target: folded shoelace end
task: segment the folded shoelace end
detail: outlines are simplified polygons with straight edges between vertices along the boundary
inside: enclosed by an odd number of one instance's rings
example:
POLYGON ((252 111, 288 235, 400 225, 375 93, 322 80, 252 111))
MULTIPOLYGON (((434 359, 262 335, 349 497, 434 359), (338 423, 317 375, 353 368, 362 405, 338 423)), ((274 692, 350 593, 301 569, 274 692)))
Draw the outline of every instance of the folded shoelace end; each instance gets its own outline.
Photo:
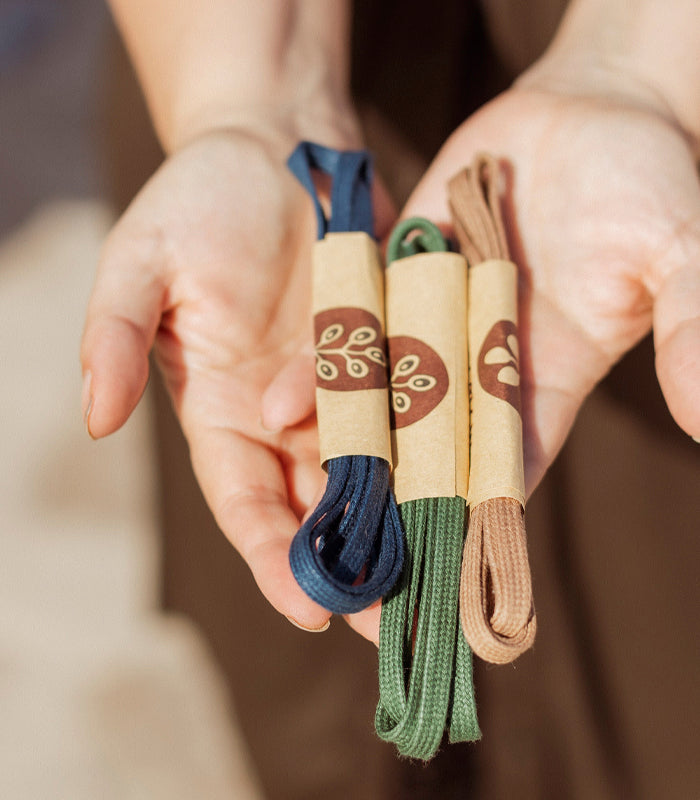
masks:
POLYGON ((536 633, 536 617, 534 609, 523 512, 519 503, 511 498, 498 498, 478 504, 471 512, 469 530, 465 544, 460 593, 460 616, 464 633, 475 654, 488 662, 498 664, 510 663, 532 646, 536 633))

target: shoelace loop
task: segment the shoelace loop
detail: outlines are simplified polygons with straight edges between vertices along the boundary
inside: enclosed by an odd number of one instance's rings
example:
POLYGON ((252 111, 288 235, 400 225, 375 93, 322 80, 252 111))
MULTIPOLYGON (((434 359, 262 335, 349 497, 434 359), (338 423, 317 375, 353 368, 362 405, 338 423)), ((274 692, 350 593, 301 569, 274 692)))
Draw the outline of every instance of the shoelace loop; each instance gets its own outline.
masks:
MULTIPOLYGON (((328 476, 326 491, 320 503, 296 534, 290 546, 290 565, 298 583, 312 599, 334 613, 355 613, 370 605, 389 591, 399 577, 404 555, 404 539, 397 508, 390 486, 390 464, 377 456, 348 455, 329 459, 325 465, 328 476)), ((301 142, 290 157, 287 165, 307 191, 314 205, 318 226, 318 237, 345 232, 364 232, 371 236, 373 229, 371 190, 372 167, 369 155, 364 151, 338 151, 309 142, 301 142), (331 177, 330 216, 326 216, 314 182, 312 170, 318 170, 331 177)), ((325 422, 319 418, 319 430, 325 422)), ((337 304, 344 305, 340 296, 337 304)), ((386 411, 388 421, 388 397, 386 411)))
MULTIPOLYGON (((379 666, 380 697, 375 716, 375 727, 380 738, 394 743, 402 755, 427 760, 434 756, 447 730, 452 742, 471 741, 480 738, 474 695, 471 651, 460 629, 458 613, 460 572, 466 522, 466 503, 463 497, 427 497, 401 502, 399 510, 406 534, 407 552, 400 582, 383 601, 380 625, 379 666)), ((425 275, 431 264, 420 259, 402 265, 401 260, 425 253, 440 253, 449 249, 440 231, 433 223, 421 218, 412 218, 400 222, 391 233, 387 248, 387 259, 393 280, 413 286, 417 270, 425 275)), ((439 303, 432 302, 423 310, 433 320, 446 312, 443 292, 439 303)), ((463 273, 461 281, 463 291, 462 314, 466 303, 466 277, 463 273)), ((407 333, 389 329, 390 352, 393 333, 407 333)), ((394 456, 401 464, 402 452, 400 448, 394 456)), ((403 453, 414 467, 413 455, 403 453)), ((453 321, 448 315, 444 323, 450 327, 453 321)), ((393 307, 388 295, 388 313, 393 307)), ((392 316, 387 316, 387 324, 392 325, 392 316)), ((466 392, 466 363, 464 376, 466 392)))
POLYGON ((470 496, 480 469, 490 462, 519 457, 520 463, 507 464, 513 478, 481 498, 476 490, 470 500, 470 521, 464 553, 461 582, 460 615, 465 636, 476 654, 491 663, 509 663, 532 645, 536 631, 536 625, 525 531, 522 467, 522 429, 517 351, 517 269, 509 261, 508 245, 500 207, 500 169, 496 158, 481 153, 471 165, 455 176, 449 183, 449 200, 460 248, 469 264, 470 280, 470 382, 472 386, 472 470, 470 496), (474 332, 473 320, 488 298, 482 294, 487 286, 489 307, 512 308, 512 319, 497 319, 482 343, 474 332), (487 343, 497 358, 509 360, 496 363, 496 374, 502 368, 512 373, 510 382, 498 384, 499 377, 488 387, 484 386, 480 369, 487 343), (483 417, 487 411, 492 421, 499 417, 488 434, 489 453, 475 452, 483 430, 483 417))

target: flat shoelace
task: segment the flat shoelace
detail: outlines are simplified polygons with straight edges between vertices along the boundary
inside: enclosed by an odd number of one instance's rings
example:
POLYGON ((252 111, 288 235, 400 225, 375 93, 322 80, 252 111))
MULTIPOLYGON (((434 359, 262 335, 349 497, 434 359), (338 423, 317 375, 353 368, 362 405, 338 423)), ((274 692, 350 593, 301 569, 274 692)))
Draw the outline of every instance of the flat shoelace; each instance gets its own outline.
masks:
MULTIPOLYGON (((508 663, 530 647, 534 641, 536 626, 525 532, 524 509, 518 501, 510 497, 494 497, 471 505, 469 527, 464 553, 461 584, 460 613, 463 630, 474 652, 485 660, 494 663, 508 663)), ((479 155, 473 164, 450 181, 449 198, 456 233, 463 253, 471 269, 492 260, 509 260, 507 241, 500 208, 499 185, 500 174, 498 162, 490 156, 479 155)), ((496 440, 489 458, 503 458, 503 451, 496 440)), ((470 281, 470 308, 478 301, 470 281)), ((470 360, 470 381, 476 381, 476 367, 470 360)), ((480 421, 473 410, 472 434, 480 421)), ((519 386, 508 390, 516 392, 519 409, 519 386)))
MULTIPOLYGON (((406 557, 400 581, 382 603, 379 652, 379 680, 380 696, 375 717, 375 728, 381 739, 394 742, 402 755, 427 760, 434 756, 447 729, 450 742, 471 741, 480 738, 474 695, 471 651, 460 629, 458 614, 460 572, 466 522, 466 503, 462 497, 429 497, 400 503, 399 510, 406 535, 406 557)), ((421 252, 447 250, 441 233, 427 221, 412 219, 399 223, 392 234, 387 252, 387 260, 391 261, 421 252), (406 236, 417 229, 417 234, 410 239, 406 236)))
POLYGON ((407 536, 407 565, 397 586, 383 601, 380 628, 379 682, 380 697, 375 716, 375 727, 380 738, 395 743, 400 753, 409 757, 427 760, 434 756, 447 729, 450 742, 474 741, 480 738, 474 694, 471 651, 460 629, 458 616, 459 582, 467 507, 461 498, 426 498, 401 504, 399 508, 407 536))
MULTIPOLYGON (((334 613, 354 613, 368 606, 388 592, 398 579, 404 555, 404 539, 397 508, 389 483, 390 467, 388 461, 376 457, 352 455, 329 459, 326 465, 328 476, 326 491, 320 503, 295 536, 290 547, 290 565, 298 583, 312 599, 334 613)), ((371 166, 368 154, 363 151, 341 152, 303 141, 290 156, 287 165, 309 193, 316 210, 319 240, 329 233, 360 231, 372 234, 373 224, 371 197, 371 166), (313 179, 312 170, 319 170, 332 177, 330 218, 326 218, 313 179)))

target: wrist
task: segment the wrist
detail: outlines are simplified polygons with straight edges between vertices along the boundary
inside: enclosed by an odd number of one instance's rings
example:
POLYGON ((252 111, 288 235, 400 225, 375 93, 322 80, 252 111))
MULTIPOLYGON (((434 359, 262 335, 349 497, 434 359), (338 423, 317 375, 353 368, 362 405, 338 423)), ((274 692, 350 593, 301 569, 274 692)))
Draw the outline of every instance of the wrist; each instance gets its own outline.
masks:
POLYGON ((300 139, 309 139, 340 148, 358 147, 361 141, 360 127, 350 99, 347 59, 340 45, 340 36, 334 37, 329 41, 319 37, 310 42, 308 30, 278 47, 274 57, 270 57, 270 47, 260 58, 254 57, 242 68, 234 69, 227 56, 216 61, 197 59, 190 75, 183 77, 176 96, 170 104, 168 118, 162 136, 166 150, 179 149, 187 142, 212 129, 233 128, 261 131, 285 142, 286 149, 292 149, 300 139), (332 52, 334 43, 341 49, 332 52))
POLYGON ((700 49, 700 7, 695 0, 676 0, 670 4, 662 4, 652 0, 640 0, 634 4, 618 0, 573 0, 551 45, 540 59, 517 80, 517 86, 620 103, 653 113, 665 119, 683 132, 696 153, 700 153, 700 64, 697 54, 700 49))
POLYGON ((218 99, 206 104, 199 102, 182 114, 168 132, 165 138, 165 151, 169 153, 179 150, 192 141, 210 133, 221 130, 245 132, 264 142, 281 157, 285 158, 300 140, 311 140, 340 149, 353 149, 362 146, 362 137, 359 121, 351 104, 336 97, 318 96, 269 102, 244 103, 218 99))
POLYGON ((346 0, 335 0, 331 3, 302 0, 211 0, 206 3, 173 3, 168 0, 109 0, 140 80, 158 137, 168 154, 211 130, 273 125, 299 137, 338 137, 349 141, 358 136, 349 101, 349 4, 346 0))

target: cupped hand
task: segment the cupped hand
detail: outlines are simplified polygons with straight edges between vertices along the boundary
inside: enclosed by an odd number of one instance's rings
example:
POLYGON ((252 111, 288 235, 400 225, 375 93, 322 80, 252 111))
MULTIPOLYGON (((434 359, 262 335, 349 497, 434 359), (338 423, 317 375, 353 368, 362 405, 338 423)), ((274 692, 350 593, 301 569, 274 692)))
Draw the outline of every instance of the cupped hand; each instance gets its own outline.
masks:
MULTIPOLYGON (((447 141, 403 209, 402 216, 423 216, 451 230, 446 183, 481 151, 493 152, 505 166, 505 217, 512 256, 520 268, 521 387, 523 396, 526 490, 531 493, 559 451, 587 394, 619 358, 654 327, 658 377, 673 417, 689 435, 700 437, 700 190, 691 141, 669 115, 646 104, 615 96, 569 93, 531 85, 523 80, 468 119, 447 141)), ((303 382, 312 383, 311 370, 285 371, 272 382, 266 398, 281 420, 294 421, 299 415, 284 410, 296 394, 299 409, 313 405, 303 382)), ((348 618, 351 625, 366 637, 377 641, 379 607, 348 618)))
POLYGON ((526 481, 530 493, 560 449, 586 395, 620 357, 654 326, 657 374, 671 413, 690 436, 700 437, 700 191, 690 138, 660 109, 616 95, 571 94, 521 82, 479 111, 450 137, 409 200, 403 215, 422 215, 450 228, 446 183, 480 151, 492 152, 506 164, 506 221, 512 253, 521 270, 520 314, 526 481))
MULTIPOLYGON (((97 439, 119 429, 139 401, 148 379, 148 355, 152 346, 189 446, 196 477, 219 525, 249 565, 262 591, 275 608, 307 629, 321 629, 331 614, 308 599, 293 579, 288 560, 289 541, 326 482, 318 463, 317 436, 313 417, 278 432, 262 427, 262 391, 289 362, 296 363, 311 349, 310 252, 316 233, 311 203, 284 164, 294 141, 237 130, 223 130, 206 133, 169 158, 143 189, 111 233, 104 248, 87 315, 81 355, 85 383, 84 407, 89 433, 97 439)), ((392 214, 381 200, 377 205, 380 217, 392 214)), ((299 392, 310 391, 303 380, 299 392)))

